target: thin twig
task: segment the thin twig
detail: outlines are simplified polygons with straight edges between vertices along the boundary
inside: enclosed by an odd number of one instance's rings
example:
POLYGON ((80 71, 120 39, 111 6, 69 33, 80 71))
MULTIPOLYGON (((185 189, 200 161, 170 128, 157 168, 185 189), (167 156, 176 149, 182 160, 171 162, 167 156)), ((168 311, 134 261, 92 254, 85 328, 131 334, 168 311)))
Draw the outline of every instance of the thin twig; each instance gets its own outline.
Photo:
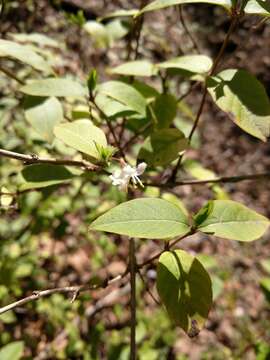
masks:
POLYGON ((14 80, 20 84, 21 85, 25 85, 25 82, 16 76, 13 72, 6 68, 0 65, 0 72, 4 73, 6 75, 10 78, 14 80))
MULTIPOLYGON (((216 70, 221 60, 225 50, 227 46, 232 33, 235 28, 237 24, 239 19, 239 15, 233 12, 232 19, 227 33, 218 54, 213 63, 212 67, 210 71, 209 76, 212 76, 216 70)), ((205 81, 202 98, 199 107, 193 126, 188 137, 188 143, 190 144, 194 133, 198 125, 206 102, 207 92, 207 85, 205 81)), ((169 181, 175 181, 178 170, 180 167, 183 156, 181 154, 176 165, 172 172, 172 174, 170 178, 169 177, 169 181)))
POLYGON ((131 289, 130 308, 131 313, 130 330, 130 360, 135 360, 137 359, 136 352, 136 266, 135 245, 135 239, 131 238, 129 242, 129 253, 130 275, 130 285, 131 289))
POLYGON ((266 178, 270 178, 270 172, 265 172, 263 173, 252 174, 242 175, 230 176, 218 177, 210 179, 200 180, 187 180, 165 183, 167 184, 153 183, 144 183, 145 186, 157 187, 162 188, 175 187, 179 186, 196 185, 222 183, 235 183, 248 180, 260 180, 266 178))
POLYGON ((139 269, 137 270, 140 277, 144 285, 145 289, 153 300, 157 305, 160 305, 160 302, 156 298, 150 289, 148 285, 143 276, 142 272, 139 269))
POLYGON ((6 150, 4 149, 0 149, 0 159, 2 155, 2 157, 6 157, 15 159, 23 162, 28 165, 33 164, 46 164, 61 165, 78 167, 83 168, 86 170, 92 171, 96 171, 100 168, 98 166, 82 160, 82 161, 67 159, 62 159, 46 158, 40 157, 36 154, 32 154, 28 155, 11 151, 6 150))
POLYGON ((185 19, 183 13, 182 7, 180 4, 178 7, 177 5, 178 11, 178 12, 181 24, 185 31, 193 46, 197 53, 200 53, 200 50, 198 45, 195 39, 192 34, 189 30, 186 24, 185 19))

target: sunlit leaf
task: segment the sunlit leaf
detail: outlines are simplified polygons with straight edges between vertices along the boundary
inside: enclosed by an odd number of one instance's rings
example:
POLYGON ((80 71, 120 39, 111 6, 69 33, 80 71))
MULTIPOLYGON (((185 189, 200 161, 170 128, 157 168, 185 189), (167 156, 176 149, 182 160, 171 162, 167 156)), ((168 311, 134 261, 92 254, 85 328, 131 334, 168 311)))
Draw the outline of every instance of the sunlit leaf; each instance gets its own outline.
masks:
POLYGON ((125 202, 113 208, 103 215, 98 218, 92 223, 91 228, 96 230, 110 232, 122 235, 126 235, 131 237, 148 238, 160 239, 180 236, 186 234, 190 229, 187 216, 175 205, 163 199, 147 198, 141 198, 125 202))
POLYGON ((159 68, 164 69, 172 69, 179 70, 192 73, 202 74, 206 73, 210 70, 212 66, 212 62, 211 58, 205 55, 187 55, 175 58, 174 58, 162 63, 155 65, 159 68))
POLYGON ((144 116, 146 112, 146 102, 142 95, 130 85, 119 81, 109 81, 102 84, 97 88, 99 93, 107 96, 125 106, 131 110, 136 112, 144 116))
POLYGON ((157 0, 152 2, 146 6, 139 12, 137 16, 146 12, 158 10, 164 8, 171 6, 186 4, 201 3, 206 3, 215 5, 219 5, 226 8, 228 10, 230 10, 231 6, 231 1, 229 0, 157 0))
POLYGON ((198 229, 199 230, 205 233, 229 239, 237 240, 246 242, 255 240, 261 237, 265 233, 269 226, 269 220, 265 217, 237 202, 229 200, 215 200, 207 203, 198 213, 195 217, 195 222, 198 229))
POLYGON ((47 97, 55 96, 56 97, 84 97, 88 95, 87 89, 78 82, 69 79, 57 78, 49 78, 47 79, 35 80, 24 86, 20 89, 23 93, 34 96, 47 97))
POLYGON ((245 12, 245 13, 258 15, 270 17, 270 3, 264 0, 249 0, 244 10, 245 12))
POLYGON ((270 101, 263 86, 255 77, 244 70, 229 69, 223 71, 208 81, 208 90, 216 104, 224 111, 227 113, 232 121, 246 132, 264 141, 270 134, 270 101))
POLYGON ((29 47, 26 45, 22 45, 11 41, 0 39, 0 58, 5 57, 14 59, 24 63, 33 67, 34 69, 46 72, 47 73, 53 73, 53 71, 48 63, 39 55, 29 47))
POLYGON ((24 347, 24 343, 21 341, 14 341, 16 342, 12 342, 6 345, 0 349, 0 359, 3 360, 20 360, 23 354, 24 347))
POLYGON ((132 76, 136 76, 149 77, 153 75, 157 72, 153 64, 150 62, 146 60, 135 60, 137 61, 132 61, 124 63, 114 68, 110 69, 110 73, 115 74, 132 76))
POLYGON ((90 120, 85 119, 81 119, 73 122, 68 122, 60 124, 54 128, 54 133, 57 138, 62 141, 67 145, 75 149, 96 159, 100 159, 100 153, 99 155, 97 144, 103 147, 107 147, 107 142, 106 137, 103 131, 99 128, 92 124, 90 120))

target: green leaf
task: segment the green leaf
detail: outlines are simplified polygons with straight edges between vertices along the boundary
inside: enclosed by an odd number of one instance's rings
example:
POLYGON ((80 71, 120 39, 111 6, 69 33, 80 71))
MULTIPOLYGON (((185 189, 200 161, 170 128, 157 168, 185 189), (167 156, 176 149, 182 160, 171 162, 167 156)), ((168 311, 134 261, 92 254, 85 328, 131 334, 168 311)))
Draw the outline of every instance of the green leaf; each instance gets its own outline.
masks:
POLYGON ((187 55, 175 58, 174 58, 162 63, 155 65, 159 68, 164 69, 174 69, 183 71, 191 73, 202 74, 209 72, 213 64, 211 58, 205 55, 187 55))
POLYGON ((47 97, 53 96, 58 97, 82 97, 87 96, 88 93, 86 88, 79 83, 69 79, 53 78, 47 78, 49 79, 36 80, 24 86, 20 89, 23 93, 34 96, 47 97))
POLYGON ((47 62, 39 55, 35 52, 29 47, 25 45, 17 44, 16 42, 0 39, 0 58, 3 57, 11 58, 17 60, 33 67, 34 69, 48 73, 53 73, 53 71, 47 62))
POLYGON ((128 9, 130 10, 120 9, 122 10, 117 10, 111 13, 109 13, 105 15, 98 19, 99 20, 101 21, 105 19, 120 17, 130 17, 135 15, 140 11, 136 9, 128 9))
POLYGON ((157 271, 157 289, 160 297, 171 319, 176 325, 181 327, 190 337, 196 336, 202 328, 210 310, 212 303, 212 289, 210 277, 202 265, 199 260, 182 250, 170 251, 166 251, 160 256, 157 271))
POLYGON ((76 176, 64 166, 48 164, 34 164, 25 167, 22 171, 21 174, 24 181, 20 187, 21 191, 34 188, 41 188, 59 184, 64 183, 69 181, 76 176))
POLYGON ((133 111, 145 116, 146 112, 146 101, 141 94, 130 85, 124 83, 119 81, 109 81, 102 84, 98 87, 98 93, 105 95, 110 98, 116 101, 133 111))
POLYGON ((199 212, 195 217, 195 223, 198 229, 202 232, 229 239, 244 241, 252 241, 261 237, 266 231, 269 225, 269 220, 265 217, 237 202, 229 200, 215 200, 207 203, 199 212))
POLYGON ((119 19, 114 19, 116 20, 111 21, 107 24, 105 26, 107 32, 109 36, 110 41, 110 45, 111 45, 116 41, 124 37, 129 31, 129 29, 124 22, 119 19))
POLYGON ((157 123, 157 127, 158 129, 167 128, 170 126, 176 116, 177 110, 177 101, 175 97, 173 95, 169 94, 160 94, 162 95, 158 96, 153 104, 153 109, 156 119, 157 123))
POLYGON ((270 6, 269 2, 261 0, 249 0, 244 10, 245 12, 245 13, 258 15, 270 17, 270 6))
POLYGON ((139 153, 138 158, 145 161, 148 165, 159 166, 164 166, 170 163, 178 157, 179 153, 184 150, 188 147, 188 142, 184 135, 180 130, 176 129, 163 129, 155 132, 149 137, 145 141, 139 153))
POLYGON ((47 46, 57 48, 59 48, 59 43, 55 40, 51 38, 46 35, 39 33, 33 33, 29 34, 25 33, 20 33, 16 34, 10 34, 14 40, 19 42, 26 43, 34 43, 40 46, 47 46))
POLYGON ((18 360, 22 358, 24 347, 24 343, 21 341, 16 341, 6 345, 0 349, 0 359, 3 360, 18 360))
POLYGON ((201 3, 207 3, 215 5, 219 5, 224 7, 228 10, 230 10, 231 6, 231 1, 229 0, 157 0, 152 2, 143 8, 137 15, 137 16, 142 14, 146 12, 158 10, 164 8, 171 6, 178 5, 186 4, 201 3))
POLYGON ((43 99, 34 97, 34 98, 31 97, 30 99, 28 98, 25 104, 26 109, 25 114, 26 119, 37 132, 41 135, 43 139, 49 142, 52 142, 54 138, 53 130, 54 126, 63 120, 63 110, 60 102, 54 97, 43 99))
POLYGON ((134 114, 134 111, 132 110, 127 106, 105 95, 98 93, 95 98, 95 102, 102 111, 107 117, 111 118, 119 116, 123 116, 127 115, 134 114))
POLYGON ((103 215, 98 218, 92 223, 91 228, 96 230, 109 232, 132 237, 161 239, 168 238, 177 236, 181 236, 189 232, 190 228, 187 216, 175 205, 165 200, 152 198, 142 198, 129 201, 121 204, 113 208, 103 215))
POLYGON ((248 133, 264 141, 270 134, 270 102, 266 92, 263 86, 255 77, 244 70, 229 69, 221 72, 215 77, 208 80, 208 90, 216 104, 229 115, 233 122, 248 133))
POLYGON ((97 127, 93 125, 91 121, 86 119, 82 119, 72 122, 62 123, 54 128, 54 133, 57 138, 62 141, 67 145, 75 149, 96 159, 100 159, 100 155, 97 148, 96 144, 103 147, 107 147, 107 142, 106 137, 103 131, 97 127))
POLYGON ((110 69, 110 73, 113 74, 123 75, 132 76, 138 76, 149 77, 156 74, 157 73, 156 69, 152 63, 147 60, 138 60, 134 61, 130 61, 122 64, 114 68, 110 69))

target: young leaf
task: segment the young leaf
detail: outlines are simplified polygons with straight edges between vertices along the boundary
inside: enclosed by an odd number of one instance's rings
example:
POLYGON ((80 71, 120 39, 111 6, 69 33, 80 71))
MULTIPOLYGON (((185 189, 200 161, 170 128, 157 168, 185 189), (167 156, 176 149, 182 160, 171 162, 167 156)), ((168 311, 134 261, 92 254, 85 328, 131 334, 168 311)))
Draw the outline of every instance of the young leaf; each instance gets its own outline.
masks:
POLYGON ((106 137, 103 131, 97 127, 93 125, 91 121, 86 119, 81 119, 79 120, 60 124, 54 128, 54 133, 57 138, 62 141, 67 145, 75 149, 96 159, 100 159, 100 155, 97 148, 96 144, 103 147, 107 147, 107 142, 106 137))
POLYGON ((20 190, 25 190, 35 188, 41 188, 59 184, 67 182, 76 176, 64 166, 55 165, 49 164, 34 164, 26 167, 22 170, 21 174, 24 181, 20 187, 20 190))
POLYGON ((187 55, 175 58, 174 58, 162 63, 155 65, 159 68, 164 69, 173 69, 187 72, 199 74, 203 74, 209 72, 212 66, 212 62, 211 58, 205 55, 187 55))
POLYGON ((176 325, 181 327, 190 337, 196 336, 202 328, 210 310, 212 303, 212 287, 210 277, 199 260, 182 250, 174 250, 176 251, 165 252, 160 256, 157 271, 157 289, 160 297, 171 319, 176 325))
POLYGON ((20 89, 23 93, 34 96, 47 97, 53 96, 58 97, 82 97, 87 96, 88 92, 86 88, 79 83, 69 79, 53 78, 47 78, 49 79, 36 80, 24 86, 20 89))
POLYGON ((270 15, 270 3, 264 0, 251 0, 247 1, 247 4, 244 9, 245 13, 259 15, 269 17, 270 15))
POLYGON ((180 130, 176 129, 163 129, 155 132, 149 137, 145 141, 139 153, 138 158, 146 162, 147 164, 157 166, 164 166, 170 163, 178 157, 179 153, 184 150, 188 147, 188 142, 184 135, 180 130))
POLYGON ((49 65, 42 57, 32 50, 29 46, 18 44, 16 42, 0 39, 0 57, 6 57, 21 61, 22 62, 33 67, 34 69, 48 73, 53 73, 53 71, 49 65))
POLYGON ((246 242, 255 240, 261 237, 266 231, 269 226, 269 220, 265 217, 237 202, 229 200, 215 200, 208 203, 199 211, 194 220, 198 230, 202 231, 202 232, 229 239, 242 241, 246 241, 246 242))
POLYGON ((156 74, 158 72, 157 71, 153 64, 147 60, 135 60, 137 61, 132 61, 124 63, 114 68, 110 69, 110 73, 113 74, 125 75, 130 76, 138 76, 149 77, 156 74))
POLYGON ((184 235, 189 232, 190 228, 187 216, 175 205, 163 199, 147 198, 141 198, 122 203, 101 216, 92 223, 91 228, 96 230, 109 232, 132 237, 147 238, 161 239, 184 235))
POLYGON ((270 102, 266 92, 263 86, 254 76, 243 70, 228 69, 223 71, 208 81, 208 90, 216 104, 224 111, 228 114, 231 119, 241 128, 248 133, 264 141, 270 134, 270 102))
POLYGON ((155 0, 143 8, 136 16, 140 15, 146 12, 158 10, 164 8, 171 6, 186 4, 201 3, 207 3, 215 5, 219 5, 224 7, 228 10, 230 10, 231 6, 231 1, 229 0, 155 0))
POLYGON ((146 112, 146 102, 142 95, 130 85, 124 83, 119 81, 109 81, 102 84, 98 87, 98 93, 105 95, 110 98, 117 101, 131 110, 145 116, 146 112))
POLYGON ((31 125, 43 138, 45 141, 52 142, 54 138, 53 129, 59 122, 63 121, 63 110, 60 102, 54 97, 48 98, 47 99, 41 98, 32 97, 28 98, 25 104, 25 115, 26 119, 31 125))
POLYGON ((42 47, 48 46, 49 47, 58 48, 61 46, 60 45, 56 40, 51 38, 46 35, 39 33, 33 33, 29 34, 25 33, 18 33, 16 34, 9 34, 14 40, 23 43, 33 43, 38 45, 42 47))
POLYGON ((0 359, 3 360, 17 360, 21 359, 22 355, 23 355, 24 343, 21 341, 15 341, 6 345, 0 349, 0 359))

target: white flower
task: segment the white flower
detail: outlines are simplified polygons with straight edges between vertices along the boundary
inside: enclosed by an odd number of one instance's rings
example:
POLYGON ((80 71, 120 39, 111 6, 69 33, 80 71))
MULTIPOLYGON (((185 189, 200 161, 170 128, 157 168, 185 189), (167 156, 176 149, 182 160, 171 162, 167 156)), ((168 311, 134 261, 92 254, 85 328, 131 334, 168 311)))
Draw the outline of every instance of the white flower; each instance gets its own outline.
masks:
POLYGON ((134 186, 138 184, 142 187, 144 186, 139 178, 140 174, 141 176, 145 170, 148 164, 144 163, 140 163, 137 167, 133 167, 129 165, 125 165, 121 170, 117 170, 111 175, 110 176, 113 185, 118 186, 119 190, 126 191, 127 191, 128 186, 130 181, 131 180, 134 186))

